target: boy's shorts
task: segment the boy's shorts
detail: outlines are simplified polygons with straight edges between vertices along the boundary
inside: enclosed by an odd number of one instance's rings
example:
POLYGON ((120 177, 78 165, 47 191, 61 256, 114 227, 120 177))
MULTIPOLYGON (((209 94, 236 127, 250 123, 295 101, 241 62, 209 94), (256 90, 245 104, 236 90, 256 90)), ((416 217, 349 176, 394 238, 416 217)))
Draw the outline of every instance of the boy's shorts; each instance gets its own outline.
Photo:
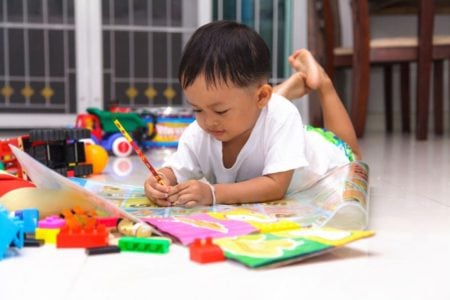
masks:
POLYGON ((341 150, 348 159, 351 163, 351 161, 355 161, 356 159, 355 155, 350 146, 338 137, 332 132, 328 130, 327 129, 314 127, 310 125, 306 125, 306 131, 313 132, 315 132, 322 136, 325 140, 336 146, 339 150, 341 150))

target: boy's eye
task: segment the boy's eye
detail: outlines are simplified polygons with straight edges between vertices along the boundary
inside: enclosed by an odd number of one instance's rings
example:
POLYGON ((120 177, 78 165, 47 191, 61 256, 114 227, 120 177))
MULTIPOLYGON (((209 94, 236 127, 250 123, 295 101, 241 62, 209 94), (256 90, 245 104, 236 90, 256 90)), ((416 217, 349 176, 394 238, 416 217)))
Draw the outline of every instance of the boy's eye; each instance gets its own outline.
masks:
POLYGON ((193 112, 195 113, 199 113, 203 110, 197 109, 193 109, 193 112))
POLYGON ((217 114, 221 115, 225 114, 228 110, 225 110, 221 111, 216 111, 217 114))

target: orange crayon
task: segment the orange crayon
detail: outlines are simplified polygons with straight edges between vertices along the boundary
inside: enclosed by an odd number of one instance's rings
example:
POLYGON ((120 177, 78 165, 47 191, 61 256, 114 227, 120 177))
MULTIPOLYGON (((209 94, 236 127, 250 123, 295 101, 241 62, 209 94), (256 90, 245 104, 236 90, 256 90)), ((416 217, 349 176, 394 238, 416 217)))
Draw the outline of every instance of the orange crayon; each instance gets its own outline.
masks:
POLYGON ((120 122, 116 119, 115 121, 114 119, 114 123, 121 133, 125 138, 132 146, 135 151, 150 171, 155 178, 156 178, 159 183, 164 185, 164 183, 161 177, 157 172, 153 166, 151 164, 138 146, 125 129, 120 122))

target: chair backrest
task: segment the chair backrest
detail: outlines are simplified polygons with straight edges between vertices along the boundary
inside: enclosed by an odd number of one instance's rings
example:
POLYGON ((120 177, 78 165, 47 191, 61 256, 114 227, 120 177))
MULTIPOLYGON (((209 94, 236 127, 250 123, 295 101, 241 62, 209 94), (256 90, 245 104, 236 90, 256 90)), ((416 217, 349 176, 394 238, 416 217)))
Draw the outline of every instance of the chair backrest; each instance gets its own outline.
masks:
POLYGON ((310 26, 309 31, 311 34, 309 38, 310 43, 309 48, 323 66, 328 75, 332 78, 334 73, 334 50, 335 46, 340 43, 341 38, 340 19, 336 1, 324 0, 310 0, 309 2, 310 12, 309 10, 310 21, 308 25, 310 26))
MULTIPOLYGON (((333 78, 335 66, 335 55, 334 48, 342 46, 343 35, 342 34, 342 24, 340 16, 340 11, 339 0, 310 0, 309 4, 312 8, 309 12, 312 18, 309 23, 309 31, 312 36, 309 36, 311 43, 309 45, 329 76, 333 78)), ((351 4, 351 10, 353 33, 352 39, 354 47, 353 64, 369 64, 369 59, 368 55, 369 51, 369 12, 367 0, 348 0, 351 4)))

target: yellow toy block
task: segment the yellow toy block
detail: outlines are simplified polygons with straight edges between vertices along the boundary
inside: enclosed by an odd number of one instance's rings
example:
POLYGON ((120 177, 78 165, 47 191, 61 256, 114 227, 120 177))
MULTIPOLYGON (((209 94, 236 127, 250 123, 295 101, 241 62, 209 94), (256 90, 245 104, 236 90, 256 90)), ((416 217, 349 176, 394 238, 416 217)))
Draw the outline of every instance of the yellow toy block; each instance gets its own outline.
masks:
POLYGON ((35 233, 35 238, 38 239, 44 240, 46 244, 56 244, 56 238, 60 231, 60 229, 42 228, 37 227, 35 233))

